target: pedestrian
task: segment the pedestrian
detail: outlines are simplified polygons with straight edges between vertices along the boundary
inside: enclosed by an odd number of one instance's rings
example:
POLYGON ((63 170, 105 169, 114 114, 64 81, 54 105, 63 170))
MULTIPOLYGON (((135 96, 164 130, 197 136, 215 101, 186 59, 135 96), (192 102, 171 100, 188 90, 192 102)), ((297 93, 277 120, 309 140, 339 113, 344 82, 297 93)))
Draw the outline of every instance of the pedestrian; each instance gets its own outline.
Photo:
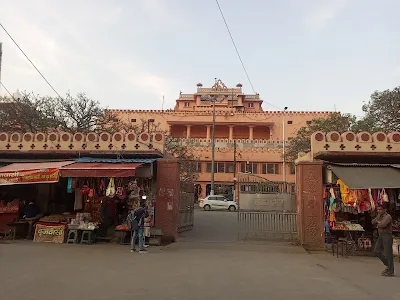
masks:
POLYGON ((138 208, 130 212, 127 218, 127 223, 130 228, 131 232, 131 252, 136 252, 135 246, 137 237, 138 239, 139 249, 139 253, 147 253, 144 244, 145 240, 144 233, 144 226, 145 220, 149 215, 148 211, 147 211, 145 202, 143 201, 138 208))
POLYGON ((379 236, 376 242, 374 251, 377 256, 383 263, 386 267, 384 271, 382 272, 382 276, 390 277, 394 276, 393 246, 392 225, 392 219, 391 215, 387 213, 386 203, 378 205, 377 212, 378 214, 376 218, 372 220, 372 224, 377 226, 379 236))

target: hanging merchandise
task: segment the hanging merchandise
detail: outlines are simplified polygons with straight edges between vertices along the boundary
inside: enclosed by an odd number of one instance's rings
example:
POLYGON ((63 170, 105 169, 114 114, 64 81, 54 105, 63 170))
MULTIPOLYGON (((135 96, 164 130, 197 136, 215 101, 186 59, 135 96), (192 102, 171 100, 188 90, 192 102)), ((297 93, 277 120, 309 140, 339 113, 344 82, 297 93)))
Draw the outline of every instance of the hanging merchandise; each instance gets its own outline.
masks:
POLYGON ((386 189, 382 189, 380 196, 381 198, 381 203, 388 202, 389 202, 389 199, 387 194, 385 190, 386 189))
POLYGON ((105 180, 103 177, 100 182, 99 189, 99 195, 103 196, 104 194, 105 196, 106 186, 105 180))
POLYGON ((73 192, 72 183, 73 179, 72 181, 72 177, 70 177, 68 178, 67 189, 67 193, 71 193, 73 192))
POLYGON ((107 188, 106 192, 106 196, 110 198, 113 198, 115 195, 116 190, 115 189, 114 178, 110 178, 110 181, 107 188))
POLYGON ((376 197, 378 205, 381 205, 382 203, 381 190, 378 189, 377 194, 377 199, 376 197))
POLYGON ((340 191, 342 200, 345 205, 351 205, 347 203, 351 202, 350 201, 350 190, 348 186, 340 179, 338 180, 337 181, 337 185, 341 186, 340 187, 340 191))
POLYGON ((81 193, 79 188, 76 188, 75 190, 75 194, 74 211, 75 211, 83 209, 83 195, 81 193))
POLYGON ((122 181, 121 179, 118 185, 120 185, 117 188, 116 194, 118 198, 122 200, 126 198, 126 191, 124 187, 123 186, 122 181))
POLYGON ((133 191, 136 186, 136 181, 130 181, 128 184, 128 189, 129 191, 133 191))
POLYGON ((372 195, 372 191, 369 187, 368 192, 368 193, 370 204, 371 210, 375 210, 375 203, 372 195))
POLYGON ((75 190, 77 187, 77 182, 76 178, 72 178, 72 185, 71 183, 72 190, 75 190))
POLYGON ((90 189, 89 190, 88 197, 90 198, 94 198, 95 194, 95 190, 92 188, 90 189))
POLYGON ((400 190, 397 190, 397 197, 395 197, 396 201, 396 208, 397 210, 400 206, 400 190))
POLYGON ((330 194, 331 196, 329 200, 330 200, 329 207, 329 218, 330 226, 333 227, 335 223, 336 220, 335 215, 335 194, 333 188, 330 189, 330 194))
POLYGON ((82 195, 88 195, 90 190, 89 186, 87 185, 89 184, 85 184, 81 187, 80 191, 82 195))

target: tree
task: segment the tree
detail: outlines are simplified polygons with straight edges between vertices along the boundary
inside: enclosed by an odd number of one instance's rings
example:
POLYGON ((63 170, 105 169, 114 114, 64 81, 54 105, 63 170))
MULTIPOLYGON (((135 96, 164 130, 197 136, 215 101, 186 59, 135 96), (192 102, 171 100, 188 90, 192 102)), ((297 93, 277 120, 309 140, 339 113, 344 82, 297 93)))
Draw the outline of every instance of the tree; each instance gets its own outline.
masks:
POLYGON ((336 112, 331 114, 326 118, 319 118, 312 120, 312 122, 306 126, 302 127, 298 132, 295 138, 291 139, 288 143, 287 148, 285 155, 286 160, 290 162, 294 162, 295 158, 296 160, 299 152, 306 152, 310 150, 311 146, 311 136, 314 132, 318 131, 322 131, 326 133, 332 131, 337 131, 341 133, 348 131, 353 131, 358 132, 364 130, 366 125, 363 120, 359 120, 354 116, 350 114, 341 114, 336 112))
POLYGON ((49 102, 47 98, 41 98, 31 94, 23 93, 20 97, 11 99, 4 97, 1 99, 0 112, 0 130, 7 132, 15 131, 22 132, 32 132, 52 130, 57 128, 58 124, 57 120, 48 115, 50 111, 52 115, 55 109, 53 106, 53 102, 49 102))
POLYGON ((0 131, 36 132, 40 131, 45 132, 59 130, 74 133, 79 132, 86 133, 92 131, 98 132, 103 131, 111 132, 114 128, 111 124, 118 123, 118 119, 116 115, 109 111, 103 109, 98 101, 88 98, 85 94, 79 93, 75 98, 68 93, 65 98, 42 97, 29 93, 22 93, 21 97, 8 99, 3 98, 0 107, 0 131))
POLYGON ((371 96, 369 101, 363 105, 362 109, 365 115, 363 120, 368 126, 372 131, 382 131, 387 132, 396 131, 400 131, 400 85, 392 90, 379 91, 375 91, 371 96))
POLYGON ((180 180, 186 182, 194 182, 197 180, 199 173, 197 167, 198 157, 195 156, 193 149, 193 142, 189 141, 184 141, 179 138, 168 136, 167 135, 165 145, 165 151, 167 155, 177 158, 179 163, 180 169, 180 180))
POLYGON ((99 101, 89 98, 83 93, 78 93, 76 97, 72 97, 69 93, 64 99, 58 98, 51 101, 55 101, 55 105, 58 110, 55 114, 55 117, 58 121, 60 130, 70 132, 80 132, 85 133, 93 131, 97 132, 108 131, 111 129, 110 124, 112 124, 119 121, 118 117, 112 112, 101 107, 99 101))

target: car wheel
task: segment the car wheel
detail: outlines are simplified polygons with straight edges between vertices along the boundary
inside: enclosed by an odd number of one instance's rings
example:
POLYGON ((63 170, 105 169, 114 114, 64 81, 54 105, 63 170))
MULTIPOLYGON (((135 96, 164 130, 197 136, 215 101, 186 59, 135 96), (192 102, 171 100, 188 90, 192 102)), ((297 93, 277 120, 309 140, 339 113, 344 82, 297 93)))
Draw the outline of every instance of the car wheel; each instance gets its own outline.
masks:
POLYGON ((230 206, 229 207, 229 211, 234 212, 236 209, 236 207, 232 205, 230 206))
POLYGON ((204 208, 205 211, 210 211, 211 209, 210 205, 205 205, 204 208))

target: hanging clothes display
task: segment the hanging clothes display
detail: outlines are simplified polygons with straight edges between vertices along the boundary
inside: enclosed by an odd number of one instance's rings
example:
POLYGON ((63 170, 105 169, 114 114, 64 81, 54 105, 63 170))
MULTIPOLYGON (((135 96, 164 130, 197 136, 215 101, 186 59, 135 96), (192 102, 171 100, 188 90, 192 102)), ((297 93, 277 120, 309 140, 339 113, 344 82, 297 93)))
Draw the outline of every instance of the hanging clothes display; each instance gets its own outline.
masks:
POLYGON ((83 208, 83 196, 79 188, 76 188, 75 191, 75 198, 74 207, 74 211, 82 210, 83 208))

